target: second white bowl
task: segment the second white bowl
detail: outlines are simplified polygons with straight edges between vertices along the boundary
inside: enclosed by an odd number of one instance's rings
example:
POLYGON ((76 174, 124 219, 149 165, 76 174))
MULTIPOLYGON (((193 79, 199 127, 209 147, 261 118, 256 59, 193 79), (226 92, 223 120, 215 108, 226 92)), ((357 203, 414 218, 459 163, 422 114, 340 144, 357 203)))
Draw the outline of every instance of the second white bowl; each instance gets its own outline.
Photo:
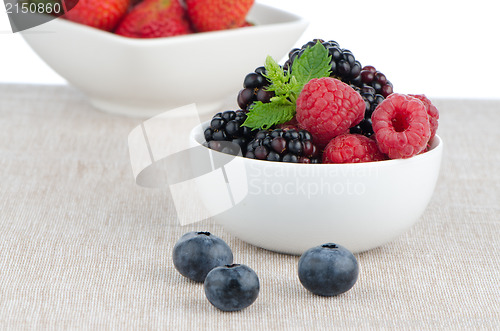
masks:
POLYGON ((196 103, 201 112, 214 112, 231 94, 235 94, 242 86, 245 75, 264 63, 267 54, 279 60, 288 53, 308 25, 307 21, 297 16, 275 8, 256 3, 247 18, 257 26, 229 30, 153 39, 137 39, 127 38, 59 18, 20 33, 28 44, 52 69, 74 86, 85 93, 96 108, 109 112, 141 117, 148 117, 187 104, 196 103))

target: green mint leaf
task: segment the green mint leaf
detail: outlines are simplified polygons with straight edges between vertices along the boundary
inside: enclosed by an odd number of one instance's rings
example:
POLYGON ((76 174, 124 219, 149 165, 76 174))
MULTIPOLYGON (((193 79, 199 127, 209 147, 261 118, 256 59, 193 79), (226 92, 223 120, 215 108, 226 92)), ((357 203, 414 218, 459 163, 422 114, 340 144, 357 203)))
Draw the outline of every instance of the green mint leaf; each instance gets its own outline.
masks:
POLYGON ((283 70, 280 66, 271 56, 267 56, 265 63, 266 72, 265 76, 271 80, 274 83, 281 81, 286 84, 285 75, 285 74, 283 70))
POLYGON ((289 82, 289 86, 290 90, 289 97, 292 102, 295 103, 304 85, 299 83, 296 78, 296 77, 292 75, 289 82))
POLYGON ((272 57, 268 56, 265 63, 266 72, 265 77, 272 83, 265 89, 269 91, 274 91, 276 95, 280 95, 287 94, 289 89, 288 84, 290 77, 287 72, 284 71, 279 65, 272 57))
POLYGON ((271 126, 287 122, 293 118, 295 114, 295 104, 291 102, 284 96, 273 97, 270 103, 255 102, 251 107, 246 119, 243 125, 255 129, 269 129, 271 126))
POLYGON ((293 62, 292 69, 292 75, 296 78, 301 90, 304 85, 312 79, 317 78, 328 77, 331 72, 331 64, 330 66, 331 56, 326 48, 318 41, 315 45, 306 49, 302 55, 293 62))

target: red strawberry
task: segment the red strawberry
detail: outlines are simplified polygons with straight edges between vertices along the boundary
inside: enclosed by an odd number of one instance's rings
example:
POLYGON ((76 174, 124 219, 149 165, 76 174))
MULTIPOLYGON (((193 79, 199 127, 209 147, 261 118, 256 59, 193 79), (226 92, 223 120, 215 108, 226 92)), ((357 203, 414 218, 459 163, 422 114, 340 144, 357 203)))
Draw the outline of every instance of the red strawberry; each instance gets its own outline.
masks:
POLYGON ((186 0, 188 15, 195 29, 200 32, 222 30, 241 27, 245 24, 247 14, 254 2, 254 0, 186 0))
POLYGON ((127 11, 130 4, 130 0, 109 0, 105 1, 95 0, 66 0, 66 8, 72 8, 63 17, 74 22, 75 22, 93 27, 103 30, 110 31, 114 29, 127 11))
POLYGON ((250 22, 246 21, 239 27, 249 27, 254 26, 254 24, 250 22))
POLYGON ((185 10, 181 5, 178 0, 144 0, 134 7, 123 19, 115 31, 116 34, 128 37, 137 38, 155 38, 164 37, 187 34, 193 32, 187 19, 185 10))

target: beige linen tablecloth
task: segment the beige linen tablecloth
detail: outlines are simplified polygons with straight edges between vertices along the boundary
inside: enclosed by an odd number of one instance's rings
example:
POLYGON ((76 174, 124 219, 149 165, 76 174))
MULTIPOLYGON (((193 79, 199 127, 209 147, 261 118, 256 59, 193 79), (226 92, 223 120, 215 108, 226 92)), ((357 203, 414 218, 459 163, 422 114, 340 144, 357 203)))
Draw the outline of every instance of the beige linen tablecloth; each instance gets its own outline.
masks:
POLYGON ((441 113, 439 133, 445 142, 444 157, 439 181, 430 205, 418 223, 408 232, 390 244, 356 256, 360 264, 360 278, 352 290, 337 297, 325 298, 312 295, 300 285, 297 275, 298 257, 278 254, 248 245, 208 221, 181 228, 174 219, 173 208, 168 191, 142 188, 135 184, 128 155, 127 135, 142 120, 109 115, 93 109, 79 92, 64 86, 0 85, 0 329, 105 329, 226 330, 317 330, 338 328, 403 329, 500 329, 500 101, 462 100, 434 100, 441 113), (261 291, 256 303, 242 311, 233 313, 218 312, 205 298, 202 285, 188 281, 175 271, 170 257, 173 245, 182 234, 194 230, 208 230, 222 237, 233 249, 236 262, 250 265, 260 277, 261 291))

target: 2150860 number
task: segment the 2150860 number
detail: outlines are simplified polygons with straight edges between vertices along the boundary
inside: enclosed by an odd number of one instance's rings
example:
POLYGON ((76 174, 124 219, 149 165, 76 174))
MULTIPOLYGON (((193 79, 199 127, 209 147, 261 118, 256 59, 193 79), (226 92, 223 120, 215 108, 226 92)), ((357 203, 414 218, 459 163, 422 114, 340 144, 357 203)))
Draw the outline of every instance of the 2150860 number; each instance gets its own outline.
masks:
POLYGON ((49 2, 45 3, 41 2, 37 3, 31 2, 32 3, 25 2, 12 4, 7 2, 5 5, 7 14, 21 13, 25 13, 25 14, 29 13, 50 14, 62 14, 62 8, 60 3, 51 3, 49 2))

